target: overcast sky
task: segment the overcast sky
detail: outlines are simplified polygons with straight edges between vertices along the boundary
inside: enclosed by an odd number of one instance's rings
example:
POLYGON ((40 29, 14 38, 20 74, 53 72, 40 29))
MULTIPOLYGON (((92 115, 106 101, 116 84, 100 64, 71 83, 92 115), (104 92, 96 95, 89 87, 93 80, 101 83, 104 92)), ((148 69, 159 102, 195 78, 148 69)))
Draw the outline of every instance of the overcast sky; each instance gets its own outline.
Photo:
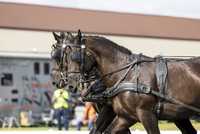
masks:
POLYGON ((63 7, 77 8, 84 9, 101 10, 108 11, 123 12, 134 13, 138 13, 156 15, 176 16, 177 17, 196 18, 200 19, 200 0, 0 0, 0 2, 14 2, 38 4, 45 5, 63 7))

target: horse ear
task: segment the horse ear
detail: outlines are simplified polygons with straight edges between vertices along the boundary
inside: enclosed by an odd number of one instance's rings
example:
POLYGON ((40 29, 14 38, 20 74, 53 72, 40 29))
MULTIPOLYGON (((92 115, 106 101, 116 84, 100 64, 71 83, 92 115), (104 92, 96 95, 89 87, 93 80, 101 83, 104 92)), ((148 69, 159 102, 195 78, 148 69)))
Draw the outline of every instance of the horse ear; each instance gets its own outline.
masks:
POLYGON ((80 28, 78 31, 78 36, 81 37, 82 37, 82 34, 80 28))
POLYGON ((60 36, 55 33, 54 31, 53 34, 53 35, 56 41, 59 42, 60 40, 60 36))
POLYGON ((62 32, 60 34, 61 39, 64 39, 65 38, 65 34, 66 33, 62 32))
POLYGON ((81 44, 82 36, 82 34, 79 28, 78 33, 78 43, 81 44))
POLYGON ((67 32, 68 37, 69 39, 73 39, 74 37, 71 32, 67 32))

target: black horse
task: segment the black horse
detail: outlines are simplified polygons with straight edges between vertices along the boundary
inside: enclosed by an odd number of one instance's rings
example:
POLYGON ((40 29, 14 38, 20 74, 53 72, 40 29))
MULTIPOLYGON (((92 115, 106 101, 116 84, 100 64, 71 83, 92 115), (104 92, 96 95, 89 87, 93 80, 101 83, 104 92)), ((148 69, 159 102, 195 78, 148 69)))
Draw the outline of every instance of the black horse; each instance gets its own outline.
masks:
POLYGON ((141 55, 132 54, 128 49, 124 48, 105 38, 96 36, 81 36, 81 32, 76 36, 69 39, 65 36, 55 36, 57 43, 55 47, 64 49, 54 49, 58 52, 64 51, 63 52, 65 56, 62 56, 62 65, 61 69, 66 71, 67 82, 70 88, 75 88, 82 82, 92 78, 99 79, 107 88, 108 92, 103 92, 106 99, 111 103, 113 110, 116 115, 110 126, 107 128, 111 134, 115 134, 130 133, 129 127, 138 122, 142 123, 148 134, 159 134, 160 132, 158 126, 158 119, 164 119, 173 121, 183 134, 196 134, 197 132, 193 127, 189 119, 192 115, 198 115, 200 104, 199 98, 200 92, 200 57, 185 60, 179 59, 165 59, 164 63, 161 58, 153 58, 141 55), (159 66, 164 66, 159 70, 159 66), (165 77, 158 78, 163 75, 165 77), (161 59, 161 62, 156 61, 161 59), (155 112, 155 108, 158 112, 155 112))

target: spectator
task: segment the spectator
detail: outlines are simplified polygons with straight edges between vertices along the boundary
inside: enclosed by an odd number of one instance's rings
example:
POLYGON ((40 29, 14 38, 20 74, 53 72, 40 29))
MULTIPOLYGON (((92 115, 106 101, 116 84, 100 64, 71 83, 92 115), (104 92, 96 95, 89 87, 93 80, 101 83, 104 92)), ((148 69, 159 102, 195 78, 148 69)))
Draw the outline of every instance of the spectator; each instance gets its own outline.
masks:
POLYGON ((94 124, 96 120, 96 112, 91 102, 86 102, 85 105, 84 111, 84 115, 82 121, 79 122, 77 126, 77 129, 80 130, 83 124, 84 125, 88 125, 88 130, 91 130, 94 126, 94 124))
POLYGON ((65 85, 65 81, 63 80, 61 80, 59 84, 58 86, 57 84, 57 88, 54 92, 52 100, 54 109, 55 109, 55 115, 58 122, 58 130, 62 130, 62 123, 64 126, 65 130, 68 130, 69 119, 68 115, 69 117, 69 106, 68 102, 69 96, 68 92, 64 89, 65 85))

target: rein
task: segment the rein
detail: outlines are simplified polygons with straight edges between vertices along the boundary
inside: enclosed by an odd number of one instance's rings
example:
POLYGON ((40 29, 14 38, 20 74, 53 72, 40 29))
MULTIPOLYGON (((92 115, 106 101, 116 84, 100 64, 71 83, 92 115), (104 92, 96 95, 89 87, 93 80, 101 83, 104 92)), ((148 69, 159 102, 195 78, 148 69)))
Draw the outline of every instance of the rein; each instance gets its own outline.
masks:
POLYGON ((117 73, 123 71, 125 69, 129 68, 131 65, 132 67, 136 64, 138 64, 144 62, 154 62, 154 60, 134 60, 134 61, 120 68, 110 72, 102 76, 102 78, 107 77, 114 74, 115 73, 117 73))

